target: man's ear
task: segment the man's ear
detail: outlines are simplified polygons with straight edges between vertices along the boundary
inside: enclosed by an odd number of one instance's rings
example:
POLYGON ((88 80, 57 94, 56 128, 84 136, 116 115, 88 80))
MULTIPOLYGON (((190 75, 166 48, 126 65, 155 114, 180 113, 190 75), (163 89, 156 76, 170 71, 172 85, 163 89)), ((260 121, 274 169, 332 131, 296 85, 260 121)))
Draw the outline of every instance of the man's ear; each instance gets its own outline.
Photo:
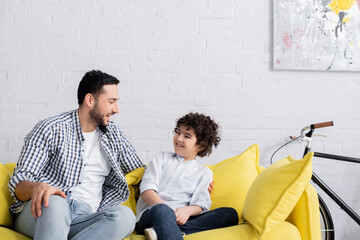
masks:
POLYGON ((94 97, 91 93, 88 93, 85 95, 84 102, 85 103, 87 107, 92 108, 94 106, 95 102, 96 101, 94 97))

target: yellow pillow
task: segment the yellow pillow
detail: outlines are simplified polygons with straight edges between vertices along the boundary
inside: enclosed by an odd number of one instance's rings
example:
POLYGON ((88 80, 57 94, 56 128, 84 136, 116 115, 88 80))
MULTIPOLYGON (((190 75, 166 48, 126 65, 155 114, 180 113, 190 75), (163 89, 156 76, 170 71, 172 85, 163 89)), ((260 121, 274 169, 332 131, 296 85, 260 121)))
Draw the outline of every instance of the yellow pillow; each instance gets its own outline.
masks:
POLYGON ((221 207, 233 207, 238 213, 240 219, 243 208, 245 198, 247 192, 255 178, 257 177, 260 171, 258 164, 259 162, 259 149, 257 144, 254 144, 239 155, 225 160, 215 165, 214 165, 208 167, 213 171, 214 189, 211 195, 212 204, 210 210, 221 207))
POLYGON ((140 168, 138 168, 125 175, 126 178, 130 194, 128 200, 121 205, 123 205, 129 207, 134 213, 136 216, 136 204, 139 197, 139 185, 145 170, 144 166, 140 168))
POLYGON ((12 228, 13 224, 13 219, 11 214, 9 210, 9 208, 13 202, 13 200, 10 195, 9 192, 8 187, 8 183, 10 179, 10 174, 6 168, 0 162, 0 226, 4 226, 7 227, 12 228))
POLYGON ((311 178, 312 174, 312 161, 313 153, 311 152, 300 160, 296 160, 289 156, 275 163, 260 173, 251 186, 246 197, 242 218, 251 223, 260 239, 275 226, 280 222, 285 220, 293 209, 311 178))

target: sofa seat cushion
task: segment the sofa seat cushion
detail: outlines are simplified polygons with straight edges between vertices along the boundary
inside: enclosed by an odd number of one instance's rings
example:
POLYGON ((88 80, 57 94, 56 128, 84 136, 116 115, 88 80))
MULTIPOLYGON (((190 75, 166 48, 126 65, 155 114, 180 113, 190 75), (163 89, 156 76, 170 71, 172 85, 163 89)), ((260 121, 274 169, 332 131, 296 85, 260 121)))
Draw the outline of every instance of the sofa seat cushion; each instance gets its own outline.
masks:
MULTIPOLYGON (((184 238, 184 240, 217 240, 221 239, 242 240, 258 240, 254 228, 248 223, 242 223, 242 224, 230 227, 211 230, 196 233, 187 235, 184 238)), ((270 232, 263 237, 262 240, 277 240, 281 239, 292 240, 301 240, 300 234, 298 230, 295 226, 288 222, 284 222, 286 221, 280 223, 270 232)), ((145 240, 145 236, 141 235, 132 235, 124 240, 145 240)))
POLYGON ((32 239, 25 236, 10 229, 4 227, 0 227, 0 239, 13 240, 30 240, 32 239))

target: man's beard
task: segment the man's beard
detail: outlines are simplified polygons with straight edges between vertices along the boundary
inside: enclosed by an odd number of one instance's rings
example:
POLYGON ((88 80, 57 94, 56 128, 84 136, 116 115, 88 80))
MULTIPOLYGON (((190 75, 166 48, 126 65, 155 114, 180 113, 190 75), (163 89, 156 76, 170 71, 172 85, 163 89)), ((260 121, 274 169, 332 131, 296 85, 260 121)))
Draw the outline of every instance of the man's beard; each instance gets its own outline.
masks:
POLYGON ((105 123, 104 117, 101 113, 99 107, 98 109, 98 105, 96 101, 94 108, 91 110, 90 111, 90 116, 93 121, 99 126, 104 126, 105 128, 108 124, 105 123))

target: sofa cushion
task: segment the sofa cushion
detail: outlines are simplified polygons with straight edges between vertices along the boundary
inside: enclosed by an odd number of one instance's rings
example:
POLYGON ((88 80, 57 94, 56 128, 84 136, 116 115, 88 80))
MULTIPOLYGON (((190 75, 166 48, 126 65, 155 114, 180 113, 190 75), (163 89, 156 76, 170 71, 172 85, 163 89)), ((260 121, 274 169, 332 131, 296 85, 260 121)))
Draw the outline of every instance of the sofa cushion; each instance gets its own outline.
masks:
MULTIPOLYGON (((210 230, 196 233, 187 235, 184 236, 184 240, 215 240, 224 239, 231 240, 229 239, 254 240, 258 240, 254 228, 250 224, 246 223, 242 223, 242 224, 234 226, 229 227, 210 230)), ((274 227, 272 231, 261 240, 277 240, 281 239, 292 240, 302 240, 298 230, 295 226, 290 223, 284 221, 274 227)), ((146 240, 145 236, 141 235, 133 235, 123 240, 146 240)))
POLYGON ((129 196, 128 200, 121 205, 123 205, 129 207, 134 213, 136 216, 136 203, 140 193, 139 190, 139 185, 145 170, 144 166, 140 168, 138 168, 125 175, 127 181, 130 195, 129 196))
POLYGON ((233 207, 238 213, 240 220, 246 195, 253 181, 258 175, 260 171, 258 164, 259 164, 259 149, 257 144, 254 144, 247 149, 241 154, 225 160, 215 165, 208 166, 213 172, 214 188, 211 195, 212 204, 210 210, 221 207, 233 207))
POLYGON ((308 239, 314 240, 321 239, 320 214, 319 209, 319 205, 317 192, 313 186, 309 183, 302 194, 299 200, 292 211, 289 216, 286 220, 287 221, 293 224, 298 228, 301 235, 301 239, 308 239))
POLYGON ((251 223, 255 229, 258 236, 261 238, 279 223, 285 220, 293 209, 311 178, 312 172, 312 161, 313 153, 311 152, 301 160, 295 160, 290 156, 275 163, 260 173, 251 186, 246 197, 243 214, 243 219, 251 223))
POLYGON ((10 207, 13 201, 9 193, 8 187, 8 183, 10 179, 10 175, 9 171, 5 168, 3 164, 0 163, 0 215, 0 225, 3 226, 11 228, 13 227, 13 218, 11 212, 9 211, 9 207, 10 207))
POLYGON ((26 237, 26 236, 16 232, 15 231, 4 227, 0 227, 0 239, 7 240, 31 240, 31 238, 26 237))

